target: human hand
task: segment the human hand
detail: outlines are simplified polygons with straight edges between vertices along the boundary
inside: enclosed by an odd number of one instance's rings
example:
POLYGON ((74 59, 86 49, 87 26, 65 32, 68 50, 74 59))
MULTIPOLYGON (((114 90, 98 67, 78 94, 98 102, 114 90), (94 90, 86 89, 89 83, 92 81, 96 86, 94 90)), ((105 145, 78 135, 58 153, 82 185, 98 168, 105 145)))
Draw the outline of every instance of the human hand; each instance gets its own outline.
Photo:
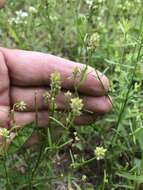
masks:
MULTIPOLYGON (((50 81, 50 74, 56 71, 60 73, 62 81, 62 90, 61 94, 57 97, 57 104, 58 110, 63 111, 67 109, 69 105, 66 104, 66 99, 64 93, 68 90, 73 90, 80 80, 80 76, 76 81, 71 79, 70 78, 74 68, 83 69, 84 65, 70 61, 54 56, 46 54, 35 52, 29 52, 18 50, 13 50, 2 48, 0 48, 0 127, 12 128, 12 124, 10 114, 13 105, 20 101, 24 101, 27 105, 27 109, 20 112, 15 110, 14 119, 18 127, 19 126, 23 126, 34 121, 35 119, 35 105, 34 100, 35 92, 36 90, 36 96, 38 107, 38 125, 41 127, 47 126, 49 121, 47 107, 44 103, 43 96, 44 92, 49 89, 50 81)), ((99 72, 98 73, 99 77, 93 68, 88 68, 86 80, 83 83, 78 90, 81 98, 83 99, 84 109, 92 112, 92 114, 86 113, 85 112, 80 116, 76 118, 74 122, 79 125, 85 125, 94 122, 99 114, 103 114, 109 111, 112 107, 109 98, 106 97, 105 94, 109 87, 109 83, 107 78, 99 72), (100 80, 97 78, 100 77, 100 80)), ((5 0, 0 0, 0 8, 3 8, 5 4, 5 0)), ((33 144, 33 137, 30 143, 33 144)), ((13 138, 15 136, 12 134, 13 138)))
POLYGON ((3 7, 5 4, 5 0, 0 0, 0 8, 4 8, 3 7))
MULTIPOLYGON (((79 82, 77 78, 76 82, 70 79, 73 69, 76 68, 83 69, 84 65, 70 61, 51 55, 34 52, 30 52, 0 48, 0 127, 6 127, 10 126, 10 119, 9 114, 14 104, 20 101, 24 101, 28 106, 26 112, 15 112, 15 120, 18 125, 24 125, 31 122, 35 119, 34 92, 37 91, 37 98, 39 110, 38 116, 39 120, 38 122, 40 126, 44 126, 48 124, 48 114, 46 110, 46 106, 43 101, 43 95, 46 90, 50 84, 50 76, 54 71, 58 71, 61 75, 62 81, 63 92, 58 96, 57 101, 58 109, 63 110, 67 109, 67 105, 65 103, 65 98, 64 94, 65 90, 73 90, 75 86, 79 82)), ((109 85, 108 79, 98 71, 98 77, 96 72, 90 67, 87 72, 87 76, 86 79, 79 89, 79 93, 83 99, 84 105, 84 109, 93 112, 93 114, 84 114, 77 118, 76 118, 75 122, 78 124, 87 124, 93 122, 96 118, 98 114, 103 114, 109 111, 112 107, 109 98, 105 96, 106 91, 108 91, 109 85)), ((6 1, 4 0, 0 0, 0 9, 4 6, 6 1)))
MULTIPOLYGON (((14 118, 17 125, 24 126, 25 124, 33 122, 35 119, 35 102, 34 104, 35 90, 38 108, 38 123, 40 127, 47 126, 49 121, 48 115, 47 106, 44 102, 43 97, 44 92, 49 89, 51 72, 52 74, 56 71, 60 73, 62 84, 62 92, 58 95, 57 100, 57 109, 61 111, 67 109, 66 99, 64 93, 68 90, 74 90, 74 88, 78 83, 81 77, 74 79, 76 80, 71 79, 72 73, 74 68, 84 69, 85 65, 67 60, 62 58, 47 54, 37 52, 33 52, 18 50, 13 50, 4 48, 0 48, 0 127, 10 127, 11 123, 9 115, 11 108, 12 110, 13 105, 20 101, 24 101, 27 105, 27 109, 22 111, 15 111, 14 118)), ((105 75, 102 75, 98 70, 97 74, 90 66, 86 72, 86 77, 84 82, 78 89, 80 96, 83 100, 84 105, 84 109, 92 112, 92 114, 84 113, 80 116, 75 119, 75 123, 79 125, 83 125, 88 124, 94 122, 99 114, 103 114, 111 110, 111 103, 109 99, 105 94, 109 87, 109 82, 105 75)))
MULTIPOLYGON (((79 82, 77 78, 75 83, 75 81, 71 79, 72 73, 74 68, 78 68, 83 69, 84 65, 51 55, 35 52, 31 52, 19 50, 13 50, 2 48, 0 48, 0 85, 0 125, 4 127, 8 125, 9 121, 9 117, 8 117, 10 109, 12 108, 14 104, 20 101, 24 101, 27 105, 27 110, 23 112, 15 112, 15 119, 17 124, 22 125, 33 121, 34 119, 35 106, 34 103, 34 92, 37 91, 37 101, 39 112, 39 125, 44 126, 48 124, 48 117, 47 108, 43 100, 43 93, 49 89, 50 81, 50 74, 56 71, 60 73, 62 82, 62 87, 63 91, 57 98, 57 105, 59 110, 65 110, 66 108, 64 92, 67 90, 74 90, 74 86, 79 82)), ((90 66, 87 71, 87 75, 85 80, 83 84, 79 87, 79 91, 80 95, 83 99, 84 105, 84 109, 91 111, 94 114, 83 114, 78 121, 79 124, 86 124, 94 121, 96 117, 95 115, 107 113, 111 108, 111 104, 108 97, 104 96, 109 87, 109 83, 107 78, 98 71, 98 77, 95 71, 90 66), (99 76, 100 80, 98 78, 99 76)))

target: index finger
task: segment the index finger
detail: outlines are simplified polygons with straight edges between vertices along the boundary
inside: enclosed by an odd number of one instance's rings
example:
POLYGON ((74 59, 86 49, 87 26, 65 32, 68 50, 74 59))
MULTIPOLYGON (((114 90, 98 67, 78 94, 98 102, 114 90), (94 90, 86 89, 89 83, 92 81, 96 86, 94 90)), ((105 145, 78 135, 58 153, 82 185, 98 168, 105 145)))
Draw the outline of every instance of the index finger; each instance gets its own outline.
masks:
MULTIPOLYGON (((64 59, 53 55, 36 52, 27 51, 19 50, 14 50, 2 48, 0 48, 0 51, 2 51, 4 55, 10 72, 11 82, 13 85, 20 86, 48 86, 50 83, 50 79, 51 73, 55 72, 55 71, 60 73, 62 84, 62 88, 67 89, 73 90, 76 85, 78 86, 81 79, 81 76, 78 72, 78 74, 74 81, 72 78, 73 73, 73 69, 78 68, 81 72, 85 69, 85 65, 75 62, 64 59)), ((84 94, 87 95, 100 96, 105 94, 109 87, 109 82, 106 76, 99 72, 100 71, 95 71, 93 68, 88 66, 87 70, 86 71, 86 76, 84 81, 79 87, 79 92, 84 94)))

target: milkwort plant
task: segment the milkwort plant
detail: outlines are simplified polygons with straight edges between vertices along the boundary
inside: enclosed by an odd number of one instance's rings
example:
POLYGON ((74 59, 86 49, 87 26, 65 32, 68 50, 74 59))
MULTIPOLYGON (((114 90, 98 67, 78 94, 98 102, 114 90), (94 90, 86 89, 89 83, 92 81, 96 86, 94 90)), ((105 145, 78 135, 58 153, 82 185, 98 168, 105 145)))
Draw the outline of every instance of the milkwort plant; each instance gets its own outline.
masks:
MULTIPOLYGON (((110 92, 106 95, 111 95, 113 100, 113 111, 103 119, 97 118, 96 123, 85 127, 76 127, 73 122, 75 117, 71 109, 70 105, 79 103, 82 109, 82 101, 80 100, 77 92, 79 87, 77 85, 74 94, 69 92, 65 95, 70 108, 65 113, 67 120, 62 119, 63 113, 57 115, 56 110, 56 97, 49 92, 47 94, 47 107, 50 117, 49 126, 45 129, 40 129, 33 124, 26 126, 19 130, 12 118, 14 135, 19 134, 13 139, 10 135, 9 131, 0 131, 4 143, 11 137, 15 143, 11 143, 11 154, 6 152, 8 152, 7 145, 1 157, 0 174, 0 188, 3 189, 48 189, 75 189, 79 190, 83 189, 87 190, 91 189, 104 190, 129 189, 142 190, 143 176, 142 166, 143 160, 142 151, 143 143, 142 138, 143 114, 142 110, 143 104, 142 84, 143 78, 142 60, 143 54, 142 46, 143 28, 142 22, 143 18, 142 5, 142 0, 114 0, 81 0, 77 1, 73 0, 64 0, 60 1, 54 0, 45 0, 41 1, 37 0, 25 1, 8 0, 7 7, 0 12, 0 33, 1 45, 8 47, 42 51, 62 56, 91 66, 102 71, 110 78, 110 92), (32 149, 24 149, 20 148, 28 137, 27 133, 32 135, 33 129, 41 135, 44 142, 36 148, 36 151, 32 149), (58 139, 53 131, 57 131, 58 139), (53 101, 48 101, 53 95, 53 101)), ((78 76, 81 71, 74 68, 72 77, 78 76)), ((58 82, 61 76, 57 74, 58 82)), ((36 91, 35 93, 35 105, 36 103, 36 91)), ((11 117, 13 118, 13 110, 11 117)))
MULTIPOLYGON (((74 121, 76 117, 82 114, 83 105, 82 100, 77 95, 77 91, 80 86, 78 83, 78 89, 76 86, 75 94, 73 94, 69 91, 65 93, 65 97, 69 108, 67 114, 65 111, 64 116, 68 115, 65 123, 60 122, 60 117, 55 117, 60 113, 57 113, 57 97, 61 92, 61 82, 60 73, 55 72, 51 74, 51 79, 50 90, 45 92, 43 95, 43 100, 47 106, 48 114, 50 119, 47 128, 40 131, 41 136, 45 139, 39 148, 39 152, 34 160, 34 163, 29 163, 28 174, 28 180, 26 188, 33 189, 33 181, 36 175, 36 171, 40 169, 40 165, 43 159, 43 157, 48 159, 52 167, 52 158, 54 153, 64 147, 69 145, 69 151, 72 157, 72 150, 73 142, 80 141, 76 133, 74 127, 74 121), (53 141, 53 136, 52 138, 51 129, 57 124, 67 130, 67 142, 62 143, 63 139, 62 140, 63 136, 60 137, 57 143, 53 141), (74 129, 74 131, 72 130, 70 129, 74 129)), ((11 123, 12 127, 9 132, 7 129, 1 129, 1 135, 4 140, 2 140, 1 150, 1 154, 5 157, 5 163, 8 158, 7 155, 12 154, 19 150, 24 144, 30 136, 29 133, 29 129, 31 129, 30 134, 34 133, 36 129, 38 132, 38 120, 36 117, 38 117, 38 107, 36 97, 36 91, 35 94, 35 112, 36 112, 35 116, 35 130, 33 124, 25 126, 21 129, 22 126, 18 126, 15 119, 15 111, 24 111, 28 108, 24 101, 17 102, 13 107, 10 113, 11 123), (13 134, 13 139, 10 138, 10 134, 13 134), (9 138, 9 142, 5 140, 9 138)), ((5 176, 7 180, 6 185, 7 189, 12 189, 12 183, 7 170, 5 165, 5 176)), ((86 75, 85 69, 80 72, 81 79, 78 79, 80 83, 82 78, 87 78, 82 75, 86 75)), ((75 75, 73 70, 73 80, 77 80, 77 75, 75 75)), ((48 170, 47 166, 45 166, 45 170, 48 170)), ((23 155, 24 161, 25 159, 25 155, 23 155)), ((31 151, 27 154, 31 153, 31 151)), ((78 74, 79 70, 77 73, 78 74)))

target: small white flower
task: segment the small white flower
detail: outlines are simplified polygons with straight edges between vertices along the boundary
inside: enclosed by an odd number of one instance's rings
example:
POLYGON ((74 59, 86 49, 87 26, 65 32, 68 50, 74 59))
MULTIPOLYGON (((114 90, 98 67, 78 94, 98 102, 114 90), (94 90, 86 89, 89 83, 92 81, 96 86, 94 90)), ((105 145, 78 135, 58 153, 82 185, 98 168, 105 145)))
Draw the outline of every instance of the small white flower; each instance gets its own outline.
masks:
POLYGON ((80 141, 79 137, 77 135, 75 138, 76 141, 80 141))
POLYGON ((12 24, 15 22, 15 17, 11 17, 13 18, 9 19, 9 23, 12 24))
POLYGON ((92 6, 93 2, 93 0, 85 0, 86 4, 90 6, 88 7, 92 6))
POLYGON ((108 150, 106 149, 101 146, 102 147, 96 147, 96 149, 94 151, 97 161, 98 160, 104 159, 106 151, 108 150))
POLYGON ((18 24, 16 25, 21 24, 27 24, 27 22, 26 18, 28 17, 28 13, 24 11, 20 10, 15 12, 16 16, 11 18, 9 21, 10 24, 18 24))
POLYGON ((24 11, 20 10, 15 12, 17 16, 23 18, 28 17, 28 13, 24 11))
POLYGON ((86 175, 82 175, 82 181, 86 181, 87 180, 87 176, 86 175))
POLYGON ((73 94, 69 91, 68 91, 65 93, 63 94, 68 98, 70 98, 72 95, 73 94))
POLYGON ((73 133, 75 137, 76 135, 77 137, 77 132, 76 131, 73 133))
POLYGON ((32 13, 37 13, 38 12, 36 8, 32 6, 29 7, 29 12, 32 13))
POLYGON ((102 3, 106 0, 98 0, 98 3, 102 3))
POLYGON ((22 111, 26 110, 27 108, 27 106, 25 102, 23 101, 21 101, 17 103, 16 102, 15 106, 17 110, 22 111))

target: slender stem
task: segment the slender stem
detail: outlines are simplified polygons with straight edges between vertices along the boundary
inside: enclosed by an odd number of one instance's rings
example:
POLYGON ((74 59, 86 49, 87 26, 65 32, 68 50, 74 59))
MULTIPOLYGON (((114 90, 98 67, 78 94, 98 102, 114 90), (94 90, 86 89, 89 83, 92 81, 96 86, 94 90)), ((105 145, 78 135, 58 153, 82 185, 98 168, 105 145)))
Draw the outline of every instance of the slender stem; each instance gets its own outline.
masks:
POLYGON ((81 167, 84 165, 88 164, 93 161, 96 160, 96 157, 94 157, 81 163, 77 164, 78 165, 74 167, 78 168, 81 167))
POLYGON ((41 159, 43 151, 43 149, 44 145, 42 143, 40 149, 38 156, 35 166, 32 171, 30 178, 30 182, 31 180, 30 185, 30 189, 32 189, 31 186, 32 188, 32 184, 33 178, 36 172, 39 167, 39 166, 41 159))
POLYGON ((4 167, 6 182, 6 188, 7 190, 11 190, 11 188, 9 176, 6 163, 7 159, 7 143, 5 138, 4 140, 4 167))
MULTIPOLYGON (((30 175, 29 180, 29 186, 30 190, 32 190, 32 182, 36 171, 39 167, 39 166, 41 159, 43 151, 43 144, 41 144, 38 156, 36 162, 36 163, 30 175)), ((35 122, 37 128, 39 126, 38 119, 38 109, 37 96, 37 92, 35 91, 34 101, 35 105, 35 122)))
POLYGON ((38 110, 37 97, 37 91, 35 91, 34 99, 35 107, 35 123, 37 127, 38 125, 38 110))

